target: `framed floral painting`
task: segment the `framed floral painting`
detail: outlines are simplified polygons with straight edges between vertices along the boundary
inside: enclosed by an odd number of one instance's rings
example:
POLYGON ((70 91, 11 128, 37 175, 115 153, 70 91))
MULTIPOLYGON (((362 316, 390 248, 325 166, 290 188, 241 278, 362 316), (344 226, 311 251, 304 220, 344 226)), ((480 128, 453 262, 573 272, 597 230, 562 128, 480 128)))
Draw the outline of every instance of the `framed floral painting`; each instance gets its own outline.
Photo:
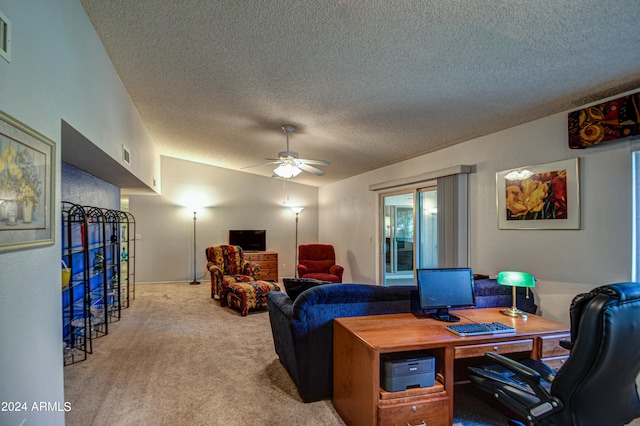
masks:
POLYGON ((15 119, 0 111, 0 253, 49 245, 54 243, 54 211, 55 143, 41 134, 15 119))
POLYGON ((555 162, 539 165, 527 166, 498 172, 496 176, 498 224, 498 229, 580 229, 579 158, 555 162))

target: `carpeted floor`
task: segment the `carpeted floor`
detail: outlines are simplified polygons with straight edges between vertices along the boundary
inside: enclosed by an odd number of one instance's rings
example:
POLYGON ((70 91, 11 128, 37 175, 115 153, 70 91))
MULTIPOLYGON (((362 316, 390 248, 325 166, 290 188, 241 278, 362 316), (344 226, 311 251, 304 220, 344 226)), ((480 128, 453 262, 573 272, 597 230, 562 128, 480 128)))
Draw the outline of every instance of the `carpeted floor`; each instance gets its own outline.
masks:
MULTIPOLYGON (((238 312, 222 307, 209 297, 211 287, 205 282, 197 287, 184 283, 138 285, 130 308, 122 311, 122 321, 111 324, 109 335, 94 340, 93 352, 86 361, 65 367, 65 400, 71 402, 71 411, 66 414, 66 424, 70 426, 131 425, 284 425, 344 425, 329 400, 306 404, 301 401, 293 383, 275 354, 267 311, 256 312, 242 318, 238 312)), ((456 390, 455 424, 463 426, 507 425, 507 418, 469 393, 456 390)))

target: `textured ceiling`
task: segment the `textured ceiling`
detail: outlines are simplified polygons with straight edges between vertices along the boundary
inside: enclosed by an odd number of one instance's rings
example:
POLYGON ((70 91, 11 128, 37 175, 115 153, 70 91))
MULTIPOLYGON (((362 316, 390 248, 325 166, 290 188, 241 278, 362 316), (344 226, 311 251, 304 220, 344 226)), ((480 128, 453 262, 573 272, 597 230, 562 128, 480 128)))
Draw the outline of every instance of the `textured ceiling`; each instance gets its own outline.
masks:
MULTIPOLYGON (((161 154, 237 170, 260 163, 287 148, 282 124, 296 125, 289 147, 303 158, 331 160, 323 178, 303 173, 293 181, 318 186, 607 97, 640 86, 640 9, 636 0, 549 0, 545 1, 503 0, 486 1, 436 0, 260 0, 250 1, 228 0, 80 0, 161 154)), ((245 171, 271 177, 274 166, 260 166, 245 171)))

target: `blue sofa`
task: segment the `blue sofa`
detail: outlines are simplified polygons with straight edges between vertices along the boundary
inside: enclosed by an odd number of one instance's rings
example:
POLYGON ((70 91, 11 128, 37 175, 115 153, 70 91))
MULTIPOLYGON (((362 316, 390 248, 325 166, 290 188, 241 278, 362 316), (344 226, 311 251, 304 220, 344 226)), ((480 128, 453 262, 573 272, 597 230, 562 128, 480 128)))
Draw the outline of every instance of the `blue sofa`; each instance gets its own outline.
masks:
MULTIPOLYGON (((364 284, 324 284, 304 291, 293 301, 284 292, 271 292, 267 294, 267 304, 276 353, 297 387, 300 396, 305 403, 330 398, 333 391, 333 318, 413 312, 420 312, 416 286, 393 286, 387 287, 364 284)), ((493 280, 476 280, 475 292, 476 296, 476 307, 511 306, 511 288, 500 286, 493 280)), ((533 294, 529 300, 518 296, 518 308, 535 314, 537 308, 533 301, 533 294)))

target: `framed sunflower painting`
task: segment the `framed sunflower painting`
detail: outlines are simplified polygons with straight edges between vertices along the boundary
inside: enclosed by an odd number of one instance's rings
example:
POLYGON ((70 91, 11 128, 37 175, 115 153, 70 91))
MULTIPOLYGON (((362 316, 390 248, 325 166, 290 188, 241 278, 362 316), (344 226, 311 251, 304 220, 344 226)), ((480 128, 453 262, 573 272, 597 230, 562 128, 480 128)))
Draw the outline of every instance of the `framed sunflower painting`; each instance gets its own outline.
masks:
POLYGON ((498 225, 498 229, 580 229, 579 164, 579 159, 575 158, 556 162, 539 165, 528 166, 502 171, 496 174, 498 225))

